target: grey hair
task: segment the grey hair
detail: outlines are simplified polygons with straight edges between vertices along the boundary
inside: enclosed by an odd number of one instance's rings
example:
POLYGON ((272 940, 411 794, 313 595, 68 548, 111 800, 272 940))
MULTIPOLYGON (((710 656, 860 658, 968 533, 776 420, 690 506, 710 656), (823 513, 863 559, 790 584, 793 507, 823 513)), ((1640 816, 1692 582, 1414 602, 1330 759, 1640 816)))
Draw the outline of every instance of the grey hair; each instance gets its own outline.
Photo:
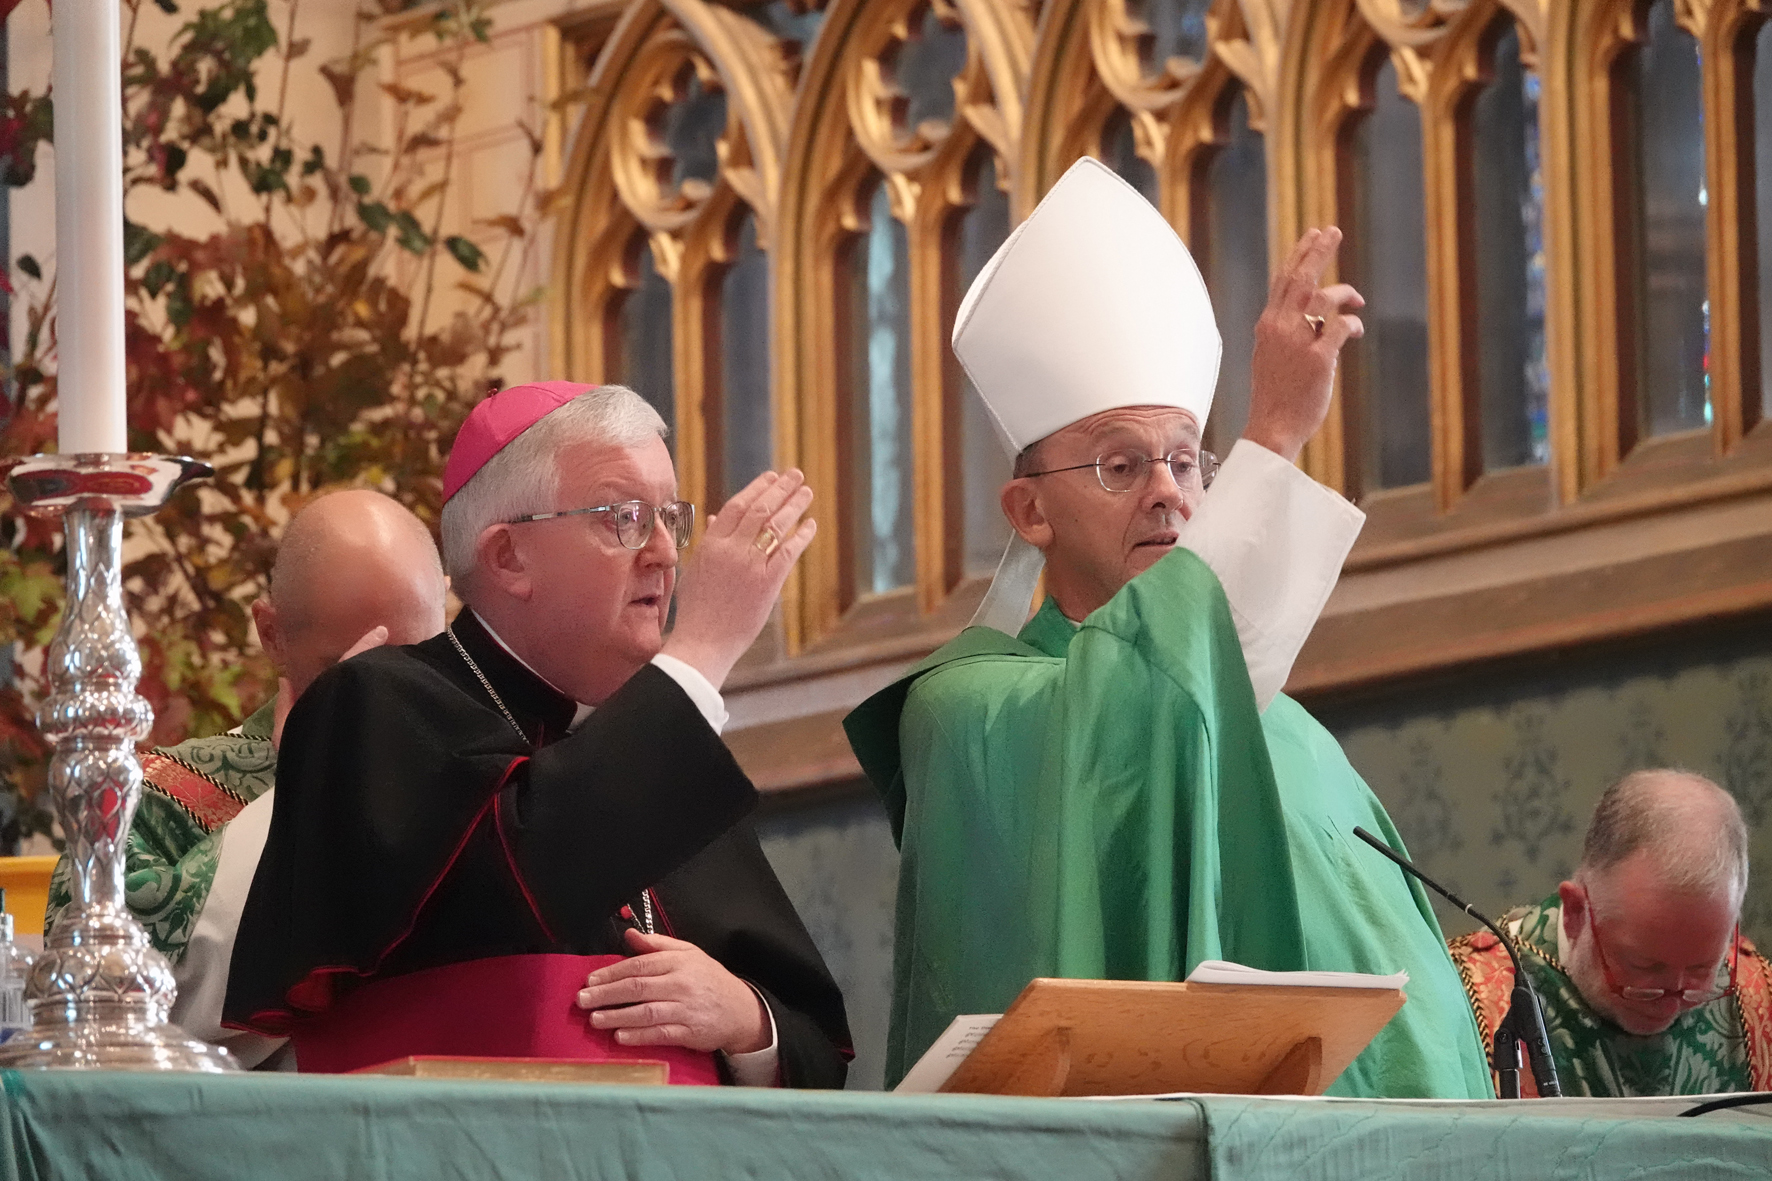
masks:
POLYGON ((1745 895, 1749 874, 1748 835, 1738 804, 1727 792, 1706 777, 1675 769, 1644 769, 1628 774, 1603 792, 1585 837, 1580 872, 1585 875, 1609 869, 1640 850, 1648 850, 1664 885, 1677 891, 1701 894, 1730 893, 1737 908, 1745 895))
POLYGON ((528 514, 555 510, 560 480, 557 452, 570 445, 585 442, 630 447, 667 434, 669 429, 656 410, 635 392, 621 385, 604 385, 581 394, 540 419, 495 454, 443 506, 440 526, 443 560, 457 593, 465 598, 471 589, 477 562, 478 539, 487 527, 528 514))

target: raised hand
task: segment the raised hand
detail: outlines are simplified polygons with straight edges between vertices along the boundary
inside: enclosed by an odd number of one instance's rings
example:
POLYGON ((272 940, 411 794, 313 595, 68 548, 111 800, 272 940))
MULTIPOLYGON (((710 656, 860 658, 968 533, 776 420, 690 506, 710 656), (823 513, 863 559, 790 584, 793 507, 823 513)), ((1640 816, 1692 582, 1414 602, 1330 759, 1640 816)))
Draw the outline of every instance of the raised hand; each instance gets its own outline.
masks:
POLYGON ((765 472, 729 500, 717 515, 709 519, 702 538, 683 564, 676 599, 676 623, 662 651, 697 668, 717 689, 763 627, 787 576, 816 533, 816 524, 811 518, 802 519, 814 496, 800 471, 793 469, 783 473, 765 472))
POLYGON ((625 938, 634 956, 591 973, 577 998, 578 1007, 591 1010, 592 1027, 613 1030, 616 1043, 626 1046, 670 1045, 705 1051, 747 1053, 765 1049, 770 1043, 773 1026, 766 1007, 756 992, 694 944, 664 936, 629 929, 625 938))
POLYGON ((1364 306, 1364 298, 1349 284, 1319 287, 1321 276, 1343 241, 1340 229, 1333 227, 1307 230, 1271 282, 1269 301, 1256 326, 1250 413, 1244 436, 1295 462, 1306 441, 1321 425, 1328 411, 1337 359, 1346 341, 1364 336, 1364 325, 1355 312, 1364 306))

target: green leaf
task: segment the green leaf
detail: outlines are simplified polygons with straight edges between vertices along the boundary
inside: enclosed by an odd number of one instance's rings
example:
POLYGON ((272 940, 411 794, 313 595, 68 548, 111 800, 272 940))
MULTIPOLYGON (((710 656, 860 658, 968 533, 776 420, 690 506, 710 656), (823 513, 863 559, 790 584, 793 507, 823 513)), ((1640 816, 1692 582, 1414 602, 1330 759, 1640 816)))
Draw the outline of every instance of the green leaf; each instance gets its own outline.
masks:
POLYGON ((349 186, 358 196, 368 196, 371 190, 371 183, 367 177, 356 173, 349 178, 349 186))
POLYGON ((444 245, 458 263, 471 272, 479 271, 484 262, 484 254, 476 244, 463 236, 451 236, 446 239, 444 245))
POLYGON ((157 261, 150 266, 144 275, 143 284, 151 297, 157 297, 162 289, 176 277, 176 271, 170 262, 163 259, 157 261))
POLYGON ((169 14, 175 14, 179 11, 175 0, 155 0, 156 6, 163 12, 169 14))
MULTIPOLYGON (((322 148, 317 144, 312 146, 309 157, 303 162, 300 175, 306 177, 324 169, 326 165, 325 156, 322 148)), ((360 192, 359 195, 366 195, 366 192, 360 192)))
POLYGON ((381 234, 386 233, 393 220, 393 216, 385 204, 378 202, 370 203, 360 202, 357 207, 359 215, 367 228, 375 233, 381 234))
POLYGON ((167 294, 166 307, 168 317, 176 327, 183 328, 190 322, 195 310, 192 301, 188 277, 182 277, 173 285, 167 294))
POLYGON ((163 240, 162 236, 125 219, 124 224, 124 245, 126 266, 132 267, 141 262, 159 246, 163 240))
POLYGON ((421 254, 432 245, 432 239, 422 228, 413 213, 403 210, 394 216, 394 223, 398 228, 398 245, 414 254, 421 254))
POLYGON ((41 280, 42 274, 40 265, 32 254, 24 254, 19 257, 16 264, 19 270, 34 279, 41 280))

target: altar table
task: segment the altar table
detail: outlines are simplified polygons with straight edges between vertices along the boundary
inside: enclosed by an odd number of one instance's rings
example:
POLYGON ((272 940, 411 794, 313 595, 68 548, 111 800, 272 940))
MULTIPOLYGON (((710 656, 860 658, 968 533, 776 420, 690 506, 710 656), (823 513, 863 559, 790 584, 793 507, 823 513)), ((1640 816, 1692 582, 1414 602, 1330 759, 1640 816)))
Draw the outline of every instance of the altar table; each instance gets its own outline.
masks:
POLYGON ((1695 1118, 1671 1118, 1691 1101, 1588 1101, 1433 1104, 1199 1096, 1173 1100, 1105 1101, 762 1091, 725 1088, 638 1088, 294 1075, 201 1076, 107 1073, 3 1072, 5 1120, 0 1178, 183 1181, 488 1178, 783 1181, 794 1178, 1017 1178, 1239 1181, 1244 1178, 1450 1181, 1455 1178, 1765 1178, 1772 1173, 1772 1108, 1746 1108, 1695 1118))

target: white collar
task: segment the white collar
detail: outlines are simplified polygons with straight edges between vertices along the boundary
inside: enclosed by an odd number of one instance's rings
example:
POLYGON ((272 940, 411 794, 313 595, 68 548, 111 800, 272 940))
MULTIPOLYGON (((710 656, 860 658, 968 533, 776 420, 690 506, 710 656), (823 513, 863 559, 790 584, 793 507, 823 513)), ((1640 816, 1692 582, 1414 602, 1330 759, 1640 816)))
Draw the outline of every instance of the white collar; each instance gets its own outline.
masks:
MULTIPOLYGON (((479 613, 470 606, 469 609, 486 633, 510 656, 550 688, 564 697, 572 697, 550 681, 511 648, 479 613)), ((576 708, 574 716, 568 726, 568 733, 576 730, 593 711, 595 707, 579 702, 575 702, 576 708)))

